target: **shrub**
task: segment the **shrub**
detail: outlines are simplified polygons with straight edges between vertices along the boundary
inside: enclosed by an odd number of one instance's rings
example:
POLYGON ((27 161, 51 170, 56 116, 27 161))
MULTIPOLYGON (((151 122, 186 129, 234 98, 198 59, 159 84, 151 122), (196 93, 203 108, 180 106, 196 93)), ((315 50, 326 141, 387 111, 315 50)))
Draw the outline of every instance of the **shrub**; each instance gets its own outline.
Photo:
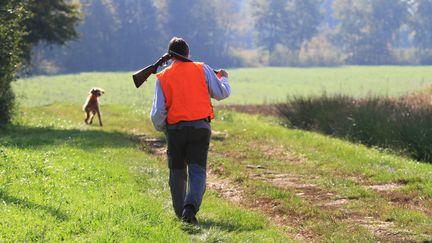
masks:
POLYGON ((3 85, 1 85, 0 92, 0 125, 2 125, 7 123, 11 120, 13 112, 15 97, 10 87, 6 87, 3 85))
POLYGON ((298 51, 294 51, 280 44, 277 44, 274 50, 270 53, 269 58, 269 63, 267 63, 271 66, 298 66, 299 63, 298 58, 298 51))
POLYGON ((21 40, 24 34, 21 21, 24 19, 24 10, 20 5, 16 6, 9 2, 4 7, 9 11, 0 11, 0 18, 1 22, 0 27, 0 124, 4 124, 9 122, 11 118, 14 102, 14 95, 11 88, 11 82, 15 79, 15 75, 20 66, 22 53, 21 50, 22 45, 21 40))
POLYGON ((370 97, 363 99, 355 99, 351 97, 342 95, 338 95, 330 97, 324 94, 322 96, 313 98, 307 97, 294 98, 286 103, 277 105, 277 109, 287 120, 291 127, 315 131, 361 143, 371 146, 377 146, 394 150, 410 156, 415 159, 432 162, 432 107, 428 101, 419 106, 418 100, 405 97, 395 99, 380 97, 370 97), (416 102, 410 104, 409 100, 415 100, 416 102))
POLYGON ((301 48, 299 55, 299 61, 302 66, 335 66, 342 65, 342 59, 340 51, 334 46, 324 37, 315 37, 309 41, 304 43, 301 48))
POLYGON ((420 64, 421 54, 418 49, 414 48, 394 48, 390 50, 392 58, 394 62, 393 64, 400 65, 416 65, 420 64))

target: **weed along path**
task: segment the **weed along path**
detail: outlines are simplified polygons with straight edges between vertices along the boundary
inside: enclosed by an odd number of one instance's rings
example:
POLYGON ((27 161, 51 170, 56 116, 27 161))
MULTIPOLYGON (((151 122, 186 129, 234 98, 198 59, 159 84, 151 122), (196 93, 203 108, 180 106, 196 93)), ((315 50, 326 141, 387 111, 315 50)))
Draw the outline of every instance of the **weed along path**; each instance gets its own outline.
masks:
MULTIPOLYGON (((293 239, 300 241, 374 241, 395 242, 426 241, 432 239, 432 215, 430 209, 432 204, 431 184, 432 166, 418 163, 353 144, 311 133, 289 130, 282 127, 272 118, 244 115, 226 111, 221 113, 224 118, 214 123, 215 130, 210 151, 208 188, 219 196, 232 204, 266 215, 268 222, 280 228, 293 239)), ((154 153, 164 155, 162 140, 155 147, 152 138, 144 142, 146 149, 153 149, 154 153)))

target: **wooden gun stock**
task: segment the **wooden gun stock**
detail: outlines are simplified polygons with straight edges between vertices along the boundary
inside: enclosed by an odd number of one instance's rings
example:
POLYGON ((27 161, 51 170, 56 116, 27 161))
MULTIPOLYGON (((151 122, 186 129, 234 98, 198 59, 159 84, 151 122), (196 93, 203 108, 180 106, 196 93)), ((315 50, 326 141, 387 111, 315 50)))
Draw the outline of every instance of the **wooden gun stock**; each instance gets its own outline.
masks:
POLYGON ((155 63, 144 68, 140 70, 133 74, 133 80, 136 87, 137 88, 139 88, 148 78, 151 74, 156 74, 157 70, 159 66, 162 66, 162 64, 167 62, 171 57, 171 55, 167 53, 166 53, 155 63))
POLYGON ((148 78, 151 74, 156 72, 155 70, 157 69, 154 64, 152 64, 140 70, 133 74, 133 80, 136 87, 137 88, 139 88, 148 78))

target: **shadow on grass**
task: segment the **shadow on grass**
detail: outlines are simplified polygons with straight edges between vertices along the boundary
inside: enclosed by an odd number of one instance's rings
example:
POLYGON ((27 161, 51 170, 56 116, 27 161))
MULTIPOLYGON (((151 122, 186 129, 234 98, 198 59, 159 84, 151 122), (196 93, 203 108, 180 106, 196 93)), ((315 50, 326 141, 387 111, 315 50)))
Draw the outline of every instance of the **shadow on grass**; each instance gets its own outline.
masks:
POLYGON ((262 229, 263 227, 259 225, 252 225, 236 224, 226 223, 228 222, 217 221, 209 219, 205 219, 200 222, 200 226, 205 229, 213 228, 217 228, 224 231, 231 232, 237 232, 254 231, 262 229))
POLYGON ((19 147, 24 149, 50 145, 65 145, 77 147, 87 150, 98 148, 110 148, 129 147, 131 140, 129 134, 118 132, 110 132, 94 130, 62 129, 57 129, 44 127, 40 128, 21 126, 10 126, 0 127, 0 145, 8 147, 9 146, 19 147))
POLYGON ((199 226, 195 226, 187 224, 184 224, 182 228, 184 231, 190 234, 197 234, 202 233, 202 229, 203 230, 217 229, 224 232, 249 232, 258 230, 263 229, 263 227, 258 225, 252 225, 234 224, 208 219, 202 219, 204 220, 200 220, 199 226))
POLYGON ((39 204, 32 202, 10 195, 3 191, 0 191, 0 201, 2 201, 7 204, 13 204, 18 206, 24 208, 31 210, 40 210, 45 212, 51 215, 57 219, 58 220, 64 221, 68 219, 69 217, 58 208, 56 208, 49 206, 39 204))

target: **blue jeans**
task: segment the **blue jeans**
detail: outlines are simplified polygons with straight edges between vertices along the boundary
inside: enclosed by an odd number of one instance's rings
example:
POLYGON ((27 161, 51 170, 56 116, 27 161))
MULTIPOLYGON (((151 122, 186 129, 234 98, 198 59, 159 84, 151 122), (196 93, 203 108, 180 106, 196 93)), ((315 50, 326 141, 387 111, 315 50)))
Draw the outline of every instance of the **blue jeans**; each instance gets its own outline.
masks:
POLYGON ((194 164, 190 164, 187 169, 171 169, 169 181, 171 191, 173 206, 176 214, 179 219, 182 215, 183 210, 185 205, 192 205, 195 209, 195 213, 199 210, 206 187, 206 169, 198 165, 194 164), (187 180, 188 175, 189 173, 189 180, 187 180))
POLYGON ((173 205, 177 217, 181 218, 183 210, 186 205, 190 205, 194 207, 195 213, 199 210, 206 187, 206 168, 208 151, 211 131, 205 128, 184 127, 167 131, 168 155, 168 165, 170 169, 169 182, 173 205))

